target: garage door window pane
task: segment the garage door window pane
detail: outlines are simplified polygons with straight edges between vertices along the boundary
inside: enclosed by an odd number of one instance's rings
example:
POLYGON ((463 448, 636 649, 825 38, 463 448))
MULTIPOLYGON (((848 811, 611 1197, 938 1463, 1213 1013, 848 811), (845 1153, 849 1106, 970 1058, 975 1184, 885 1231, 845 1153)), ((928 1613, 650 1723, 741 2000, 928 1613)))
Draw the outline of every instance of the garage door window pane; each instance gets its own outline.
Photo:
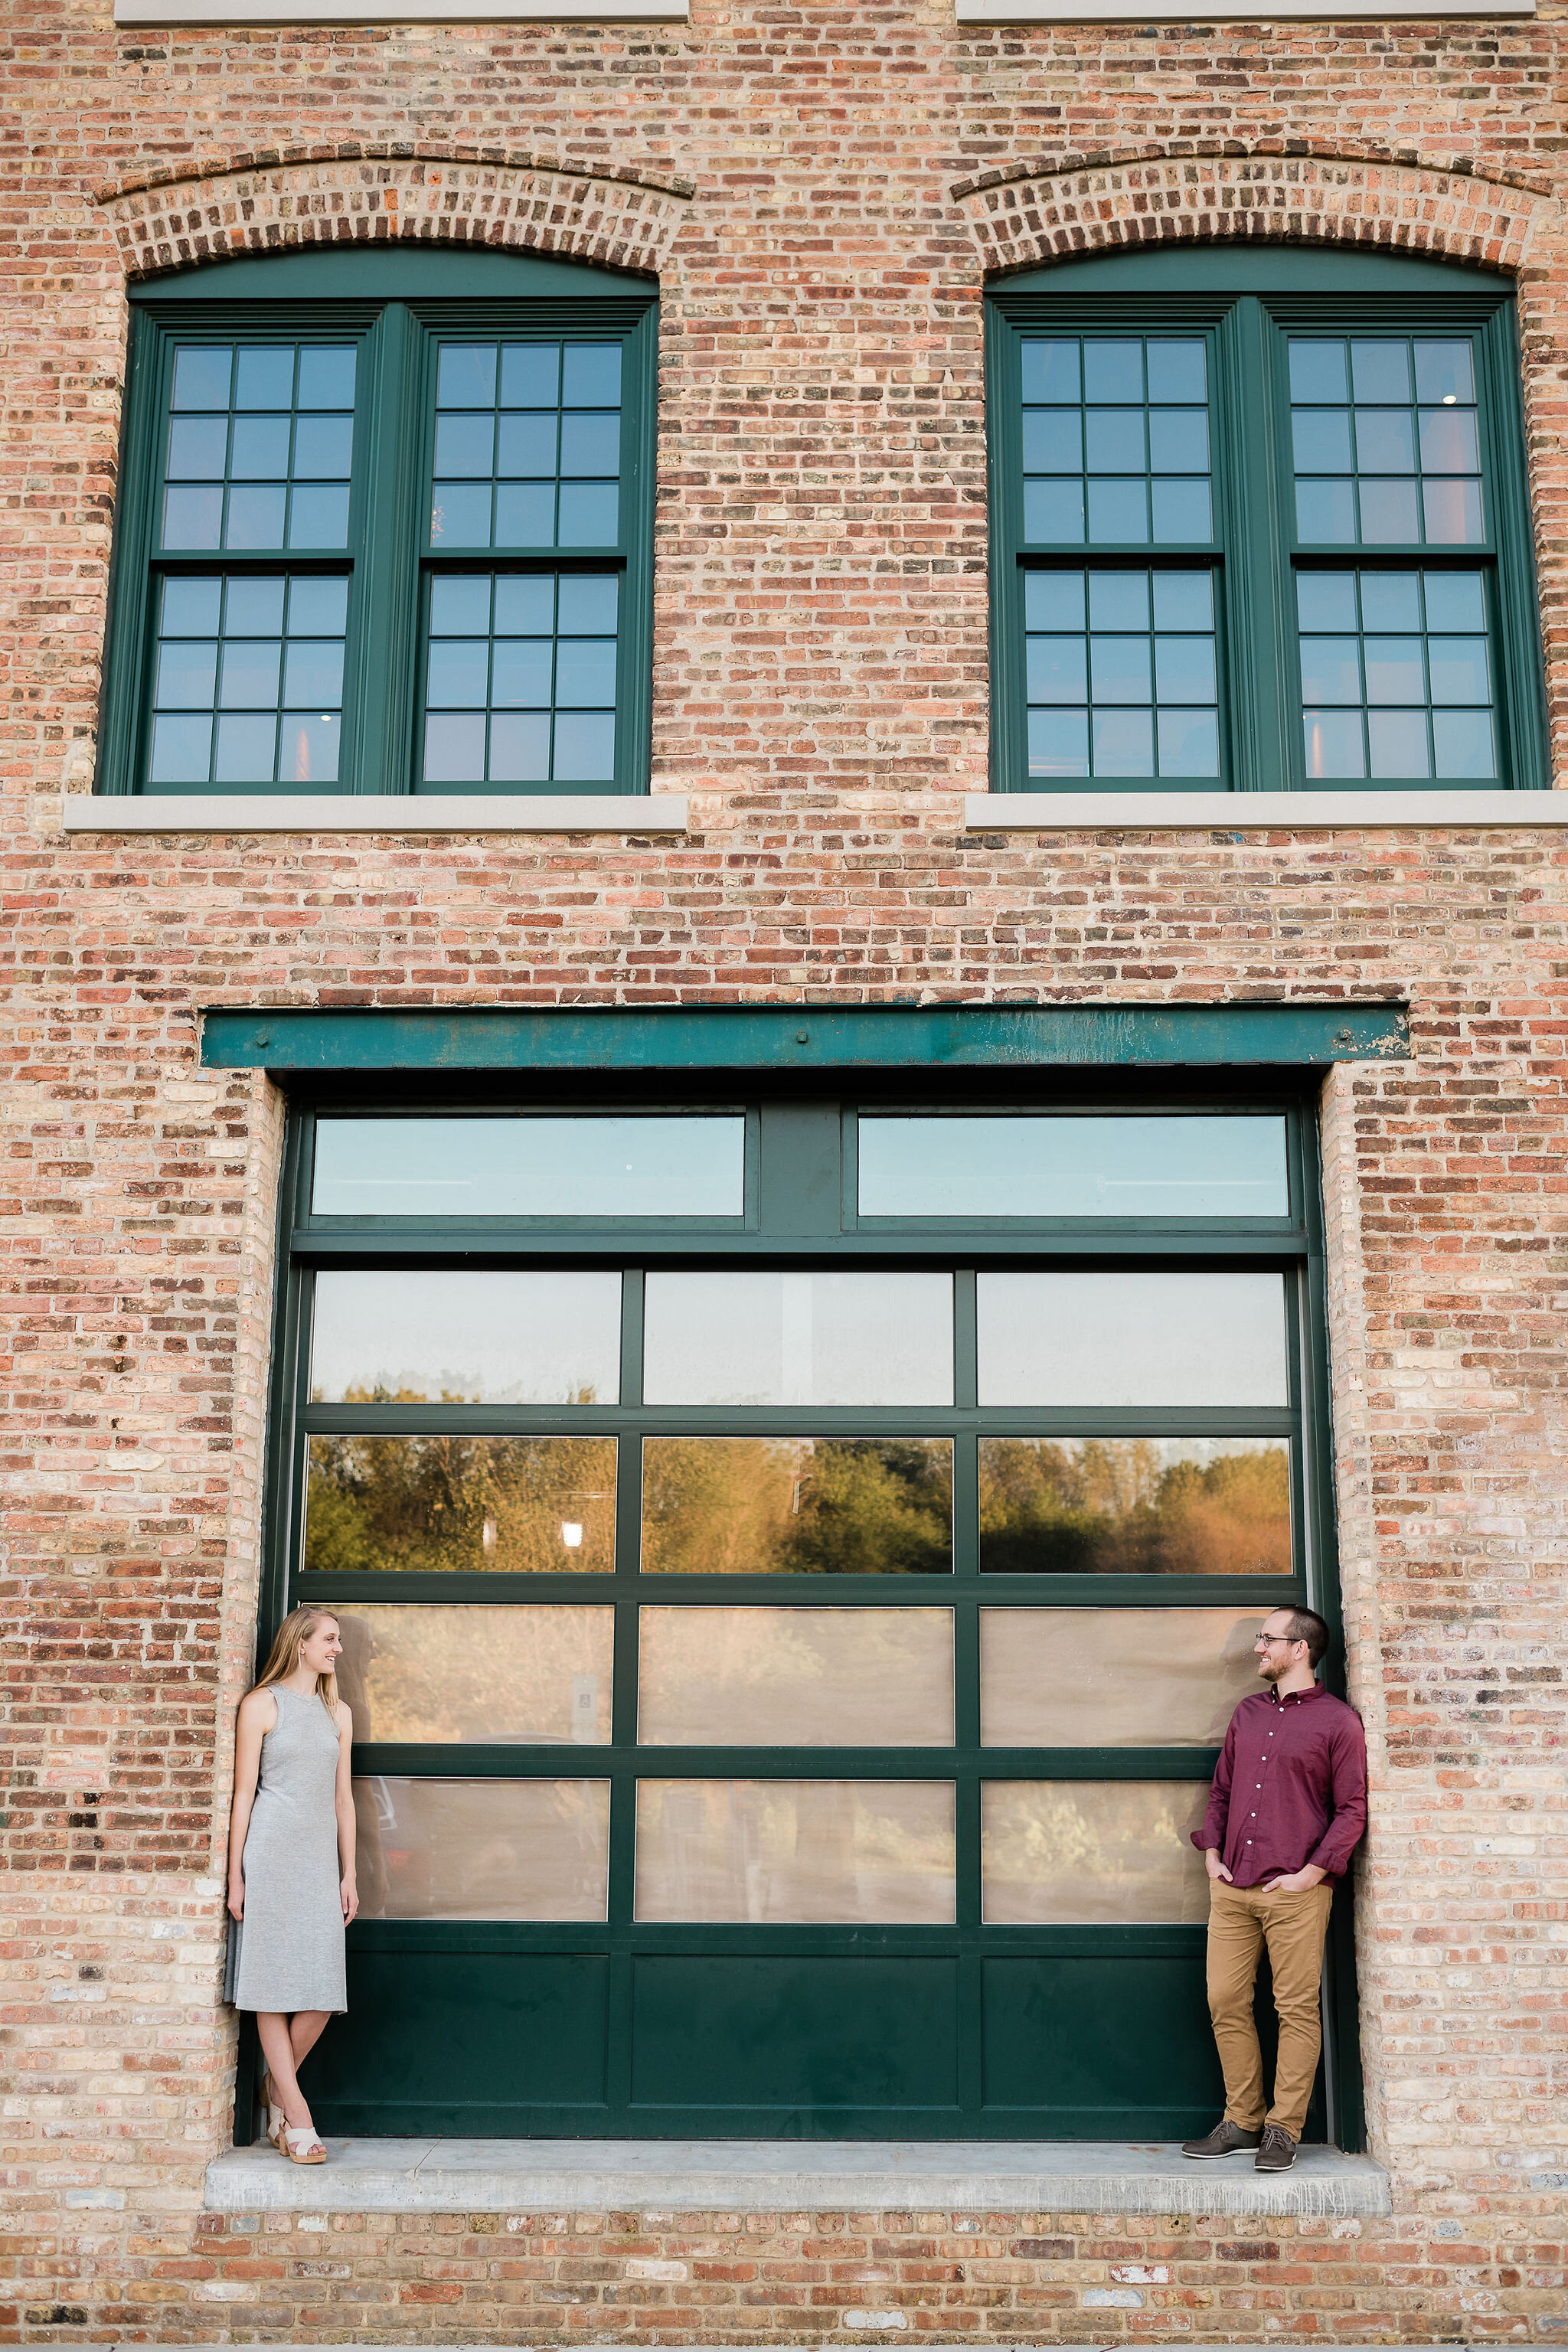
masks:
POLYGON ((648 1745, 912 1747, 949 1745, 953 1738, 953 1618, 943 1609, 763 1608, 647 1608, 640 1612, 639 1739, 648 1745))
POLYGON ((1208 1794, 1205 1782, 1110 1781, 986 1782, 982 1800, 983 1918, 990 1926, 1201 1924, 1208 1917, 1208 1885, 1203 1855, 1191 1846, 1189 1832, 1201 1823, 1208 1794))
POLYGON ((613 1569, 616 1444, 614 1438, 485 1437, 446 1433, 412 1436, 314 1436, 310 1440, 303 1570, 333 1575, 377 1570, 610 1573, 613 1569))
POLYGON ((952 1567, 952 1440, 946 1439, 648 1438, 644 1444, 643 1571, 700 1574, 889 1574, 946 1573, 952 1567))
POLYGON ((1060 1273, 1025 1275, 982 1275, 978 1281, 979 1400, 982 1405, 1068 1407, 1281 1407, 1289 1404, 1284 1281, 1271 1274, 1060 1273))
POLYGON ((650 1273, 647 1281, 645 1396, 649 1404, 732 1405, 942 1406, 952 1402, 952 1283, 947 1274, 650 1273))
POLYGON ((1260 1686, 1254 1643, 1265 1610, 981 1610, 980 1622, 982 1746, 992 1747, 1219 1746, 1238 1699, 1260 1686))
POLYGON ((324 1271, 316 1279, 311 1342, 310 1394, 313 1402, 539 1403, 613 1403, 618 1401, 621 1278, 618 1273, 414 1270, 324 1271))
POLYGON ((321 1119, 316 1129, 311 1208, 318 1216, 596 1219, 685 1217, 739 1218, 743 1214, 744 1118, 737 1117, 610 1117, 321 1119))
POLYGON ((955 1920, 954 1791, 951 1783, 831 1780, 648 1780, 637 1784, 636 1917, 640 1922, 742 1922, 950 1925, 955 1920))
POLYGON ((609 1784, 605 1780, 431 1779, 374 1776, 354 1780, 359 1886, 363 1918, 600 1921, 607 1916, 609 1784))
POLYGON ((1244 1575, 1290 1575, 1292 1564, 1288 1444, 1284 1439, 987 1437, 980 1441, 980 1548, 982 1570, 994 1573, 1244 1575))
POLYGON ((337 1612, 343 1650, 338 1664, 338 1685, 353 1713, 355 1742, 608 1744, 609 1737, 614 1613, 610 1609, 526 1604, 518 1607, 363 1606, 337 1612))

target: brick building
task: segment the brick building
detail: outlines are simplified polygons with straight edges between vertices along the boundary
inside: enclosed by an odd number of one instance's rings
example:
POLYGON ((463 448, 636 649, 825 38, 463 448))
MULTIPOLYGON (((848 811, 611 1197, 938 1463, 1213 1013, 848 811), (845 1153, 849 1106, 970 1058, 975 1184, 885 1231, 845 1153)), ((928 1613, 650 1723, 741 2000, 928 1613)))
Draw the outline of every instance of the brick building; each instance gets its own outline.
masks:
POLYGON ((1562 12, 1122 24, 951 0, 490 12, 492 20, 299 23, 289 6, 13 0, 4 204, 6 1362, 4 2340, 1554 2340, 1565 2331, 1561 1318, 1564 1183, 1564 418, 1562 12), (1372 1758, 1370 1836, 1336 1907, 1312 2143, 1289 2183, 1142 2177, 1127 2144, 1173 2141, 1215 2111, 1190 1822, 1262 1609, 1297 1596, 1324 1608, 1372 1758), (295 2180, 254 2139, 252 2051, 224 2000, 223 1870, 235 1710, 267 1630, 302 1594, 354 1618, 366 1910, 311 2093, 354 2159, 295 2180), (514 2165, 410 2177, 409 2140, 531 2139, 514 2165), (795 2141, 789 2168, 678 2167, 660 2143, 795 2141))

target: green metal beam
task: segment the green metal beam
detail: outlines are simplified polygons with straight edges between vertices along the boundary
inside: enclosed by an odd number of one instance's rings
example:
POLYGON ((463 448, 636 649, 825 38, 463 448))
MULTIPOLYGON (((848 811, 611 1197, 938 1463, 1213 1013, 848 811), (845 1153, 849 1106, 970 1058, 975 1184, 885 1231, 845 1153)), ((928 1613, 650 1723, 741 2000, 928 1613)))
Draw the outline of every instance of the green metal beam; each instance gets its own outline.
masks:
POLYGON ((706 1069, 1139 1067, 1314 1066, 1349 1060, 1396 1061, 1409 1057, 1407 1009, 1398 1003, 1317 1004, 1236 1003, 1207 1005, 674 1008, 521 1011, 503 1008, 208 1011, 203 1020, 201 1059, 205 1067, 262 1067, 278 1074, 342 1072, 654 1071, 706 1069))

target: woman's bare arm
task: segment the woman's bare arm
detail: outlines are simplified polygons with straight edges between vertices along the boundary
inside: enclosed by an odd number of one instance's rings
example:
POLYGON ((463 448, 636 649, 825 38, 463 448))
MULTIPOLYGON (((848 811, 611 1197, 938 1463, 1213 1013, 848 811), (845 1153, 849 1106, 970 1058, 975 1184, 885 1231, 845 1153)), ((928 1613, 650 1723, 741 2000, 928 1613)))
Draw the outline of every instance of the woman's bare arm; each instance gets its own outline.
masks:
POLYGON ((339 1700, 339 1753, 334 1792, 341 1870, 341 1898, 345 1924, 355 1917, 359 1906, 355 1871, 357 1825, 352 1790, 353 1717, 347 1703, 339 1700))
POLYGON ((259 1774, 262 1738, 277 1723, 278 1703, 269 1690, 248 1693, 239 1707, 237 1735, 234 1790, 228 1847, 228 1908, 236 1921, 243 1918, 244 1906, 243 1853, 259 1774))

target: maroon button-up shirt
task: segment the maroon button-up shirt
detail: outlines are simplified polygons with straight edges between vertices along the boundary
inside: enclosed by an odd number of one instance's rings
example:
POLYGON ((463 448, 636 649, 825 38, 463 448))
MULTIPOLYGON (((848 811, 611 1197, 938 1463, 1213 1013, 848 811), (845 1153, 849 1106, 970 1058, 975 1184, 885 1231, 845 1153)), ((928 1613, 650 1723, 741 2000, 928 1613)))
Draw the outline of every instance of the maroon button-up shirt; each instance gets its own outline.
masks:
POLYGON ((1361 1719, 1354 1710, 1317 1685, 1281 1698, 1275 1688, 1243 1698, 1230 1720, 1202 1826, 1192 1837, 1198 1849, 1218 1848, 1237 1886, 1244 1889, 1314 1864, 1331 1881, 1342 1876, 1366 1822, 1365 1741, 1361 1719))

